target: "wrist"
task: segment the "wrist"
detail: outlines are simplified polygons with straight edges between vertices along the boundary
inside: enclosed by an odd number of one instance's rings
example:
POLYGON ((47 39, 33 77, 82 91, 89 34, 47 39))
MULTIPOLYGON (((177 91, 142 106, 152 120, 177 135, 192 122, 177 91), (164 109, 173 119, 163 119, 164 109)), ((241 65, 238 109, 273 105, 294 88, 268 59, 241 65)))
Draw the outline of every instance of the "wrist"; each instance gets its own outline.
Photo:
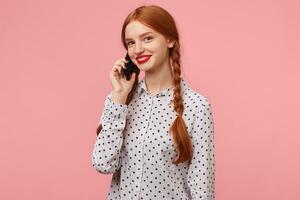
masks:
POLYGON ((122 104, 126 104, 126 101, 128 94, 116 92, 113 91, 111 96, 111 100, 116 103, 122 104))

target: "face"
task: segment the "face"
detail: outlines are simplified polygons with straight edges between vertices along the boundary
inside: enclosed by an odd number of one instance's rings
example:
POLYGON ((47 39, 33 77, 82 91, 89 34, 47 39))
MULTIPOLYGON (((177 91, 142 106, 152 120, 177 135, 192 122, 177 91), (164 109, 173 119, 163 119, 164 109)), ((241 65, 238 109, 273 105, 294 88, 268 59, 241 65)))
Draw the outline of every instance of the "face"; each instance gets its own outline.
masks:
POLYGON ((138 66, 140 70, 147 71, 153 71, 156 67, 163 66, 169 60, 168 53, 168 48, 173 47, 174 43, 166 39, 163 35, 159 33, 147 26, 137 21, 132 21, 126 26, 125 33, 125 39, 129 56, 134 63, 138 66), (152 55, 147 61, 143 63, 139 63, 137 59, 138 55, 152 55))

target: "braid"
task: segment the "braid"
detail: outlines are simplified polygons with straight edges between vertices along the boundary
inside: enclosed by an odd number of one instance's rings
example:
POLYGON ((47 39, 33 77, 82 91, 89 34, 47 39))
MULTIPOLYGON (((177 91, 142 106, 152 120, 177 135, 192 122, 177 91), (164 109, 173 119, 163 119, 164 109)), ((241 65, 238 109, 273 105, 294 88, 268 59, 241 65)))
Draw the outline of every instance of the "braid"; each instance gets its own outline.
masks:
POLYGON ((171 56, 173 63, 172 62, 173 70, 173 76, 174 94, 173 92, 174 100, 173 98, 174 106, 174 110, 180 115, 182 115, 183 111, 183 100, 181 94, 181 90, 180 86, 181 78, 180 79, 181 72, 180 65, 180 61, 179 56, 180 58, 179 51, 179 46, 175 44, 173 48, 173 52, 171 56))
POLYGON ((180 47, 176 41, 173 47, 170 51, 173 69, 173 82, 174 88, 173 99, 174 109, 177 114, 175 121, 173 123, 170 128, 170 132, 173 134, 173 138, 175 143, 177 147, 176 149, 179 153, 179 154, 177 158, 173 163, 174 164, 178 164, 187 160, 190 161, 192 157, 192 146, 190 138, 184 121, 182 116, 184 111, 183 100, 181 93, 181 89, 180 84, 181 80, 180 75, 181 75, 180 62, 180 47))

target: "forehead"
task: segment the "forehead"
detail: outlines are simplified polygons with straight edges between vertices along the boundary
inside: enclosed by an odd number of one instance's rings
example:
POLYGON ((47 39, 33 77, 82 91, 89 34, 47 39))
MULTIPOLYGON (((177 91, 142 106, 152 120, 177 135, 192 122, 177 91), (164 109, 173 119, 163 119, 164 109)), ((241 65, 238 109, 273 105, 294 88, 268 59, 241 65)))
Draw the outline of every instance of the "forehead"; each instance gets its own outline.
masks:
POLYGON ((131 22, 126 26, 125 31, 125 38, 132 38, 137 37, 146 32, 151 32, 155 34, 159 34, 156 31, 145 25, 137 21, 133 21, 131 22))

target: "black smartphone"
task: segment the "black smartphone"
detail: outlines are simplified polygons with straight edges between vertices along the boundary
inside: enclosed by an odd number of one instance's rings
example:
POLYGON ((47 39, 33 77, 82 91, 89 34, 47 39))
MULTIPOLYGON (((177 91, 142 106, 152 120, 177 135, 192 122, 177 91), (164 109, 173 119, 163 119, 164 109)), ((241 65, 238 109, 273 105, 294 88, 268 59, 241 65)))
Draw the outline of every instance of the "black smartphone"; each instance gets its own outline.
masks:
POLYGON ((121 67, 121 72, 126 78, 126 80, 130 80, 132 73, 136 73, 136 75, 139 75, 140 70, 131 60, 128 54, 128 52, 125 57, 126 60, 130 62, 126 63, 125 64, 126 69, 122 68, 121 67))

